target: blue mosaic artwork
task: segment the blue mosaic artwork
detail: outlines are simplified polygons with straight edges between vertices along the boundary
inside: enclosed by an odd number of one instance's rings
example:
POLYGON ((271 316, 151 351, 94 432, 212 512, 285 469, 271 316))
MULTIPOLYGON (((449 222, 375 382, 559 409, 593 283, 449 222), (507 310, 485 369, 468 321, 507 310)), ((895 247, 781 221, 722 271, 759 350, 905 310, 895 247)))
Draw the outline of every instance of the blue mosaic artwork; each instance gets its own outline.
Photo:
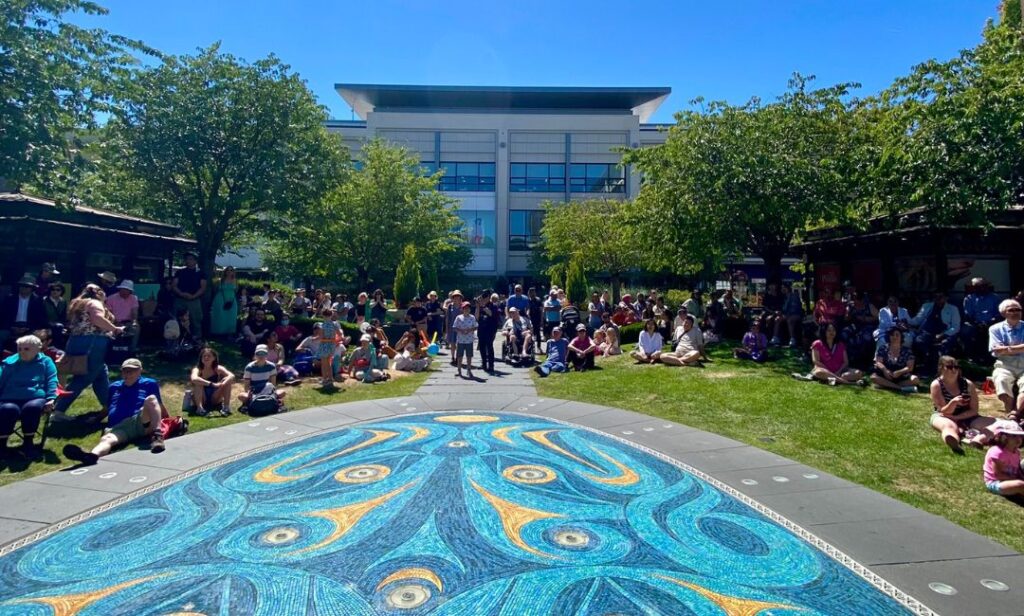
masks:
POLYGON ((79 615, 358 615, 383 614, 435 615, 631 614, 772 616, 825 614, 878 615, 909 613, 897 602, 781 525, 706 482, 644 451, 581 428, 520 415, 476 412, 404 416, 329 433, 238 460, 189 477, 46 537, 0 559, 0 614, 79 615))

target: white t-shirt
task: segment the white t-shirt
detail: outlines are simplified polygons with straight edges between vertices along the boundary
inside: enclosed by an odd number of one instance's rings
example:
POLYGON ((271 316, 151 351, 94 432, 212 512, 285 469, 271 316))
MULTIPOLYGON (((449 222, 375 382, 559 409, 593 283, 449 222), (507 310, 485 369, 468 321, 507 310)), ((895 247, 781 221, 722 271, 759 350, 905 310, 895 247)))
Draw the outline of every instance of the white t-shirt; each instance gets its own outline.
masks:
POLYGON ((477 321, 473 315, 460 314, 454 319, 453 328, 456 332, 456 344, 472 344, 474 341, 474 330, 477 326, 477 321))
POLYGON ((663 346, 663 340, 661 334, 657 332, 652 334, 645 330, 640 333, 638 344, 643 352, 648 355, 650 355, 661 350, 663 346))
POLYGON ((695 325, 687 332, 682 331, 682 327, 677 333, 678 343, 675 350, 676 354, 680 355, 694 351, 700 351, 703 346, 703 338, 701 330, 695 325))

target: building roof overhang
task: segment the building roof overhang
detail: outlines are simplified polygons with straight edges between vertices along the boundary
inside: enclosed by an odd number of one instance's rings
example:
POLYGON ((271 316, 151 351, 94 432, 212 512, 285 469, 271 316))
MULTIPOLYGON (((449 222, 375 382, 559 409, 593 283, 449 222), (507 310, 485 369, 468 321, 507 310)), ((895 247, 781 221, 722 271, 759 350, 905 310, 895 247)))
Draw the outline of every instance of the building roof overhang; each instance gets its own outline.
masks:
POLYGON ((375 111, 429 112, 438 110, 467 111, 481 110, 494 111, 551 113, 629 113, 639 116, 640 122, 646 122, 672 91, 670 87, 531 87, 350 84, 336 84, 335 89, 359 117, 365 120, 368 113, 375 111))

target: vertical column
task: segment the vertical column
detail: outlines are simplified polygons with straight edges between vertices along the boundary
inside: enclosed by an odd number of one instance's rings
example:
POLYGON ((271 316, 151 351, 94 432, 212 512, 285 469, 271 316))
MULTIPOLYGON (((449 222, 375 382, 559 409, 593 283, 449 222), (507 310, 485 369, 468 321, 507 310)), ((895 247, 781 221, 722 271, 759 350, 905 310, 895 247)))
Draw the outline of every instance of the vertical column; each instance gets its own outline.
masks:
POLYGON ((565 202, 569 202, 571 198, 571 170, 570 172, 572 158, 571 151, 571 133, 565 133, 565 162, 564 166, 565 178, 565 187, 564 198, 565 202))
POLYGON ((509 152, 510 148, 508 131, 500 126, 495 132, 495 216, 495 243, 496 247, 495 266, 498 276, 503 275, 509 270, 509 219, 509 189, 510 159, 509 152))

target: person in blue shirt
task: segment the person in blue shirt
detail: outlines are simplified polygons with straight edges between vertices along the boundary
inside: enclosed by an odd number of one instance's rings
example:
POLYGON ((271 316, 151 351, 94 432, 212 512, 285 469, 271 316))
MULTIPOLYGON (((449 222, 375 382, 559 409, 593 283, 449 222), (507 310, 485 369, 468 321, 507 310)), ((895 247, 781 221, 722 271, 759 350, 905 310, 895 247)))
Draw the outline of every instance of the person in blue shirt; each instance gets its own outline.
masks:
POLYGON ((535 371, 542 377, 546 377, 552 372, 567 372, 568 341, 562 338, 561 328, 556 326, 551 330, 551 338, 547 343, 547 356, 545 361, 541 364, 535 367, 535 371))
POLYGON ((0 363, 0 459, 11 457, 15 452, 8 448, 8 440, 17 422, 21 421, 23 440, 20 453, 30 460, 38 458, 41 453, 33 441, 43 413, 52 411, 57 394, 58 377, 56 368, 51 358, 41 353, 42 341, 35 335, 25 335, 16 340, 17 352, 0 363))
POLYGON ((110 386, 107 428, 99 443, 88 453, 75 444, 66 445, 63 450, 65 457, 85 465, 95 465, 99 458, 108 454, 115 448, 146 436, 150 438, 150 449, 153 454, 165 451, 161 422, 168 413, 161 397, 158 381, 142 375, 142 364, 137 358, 128 358, 121 365, 122 380, 117 381, 110 386))
POLYGON ((999 303, 999 312, 1006 319, 989 328, 989 350, 995 360, 992 378, 997 395, 1010 419, 1019 422, 1024 416, 1024 351, 1024 324, 1021 305, 1015 300, 1009 299, 999 303), (1014 390, 1015 386, 1018 390, 1016 397, 1014 390))
POLYGON ((521 315, 528 315, 531 304, 530 298, 523 294, 523 288, 521 284, 516 284, 514 288, 514 294, 506 300, 506 307, 509 312, 511 308, 516 308, 521 315))
POLYGON ((999 310, 1000 299, 993 291, 992 285, 983 278, 977 277, 970 281, 969 293, 965 297, 963 303, 963 322, 961 328, 961 337, 964 348, 970 357, 975 360, 986 359, 984 351, 984 344, 987 340, 989 327, 1002 319, 999 310))

